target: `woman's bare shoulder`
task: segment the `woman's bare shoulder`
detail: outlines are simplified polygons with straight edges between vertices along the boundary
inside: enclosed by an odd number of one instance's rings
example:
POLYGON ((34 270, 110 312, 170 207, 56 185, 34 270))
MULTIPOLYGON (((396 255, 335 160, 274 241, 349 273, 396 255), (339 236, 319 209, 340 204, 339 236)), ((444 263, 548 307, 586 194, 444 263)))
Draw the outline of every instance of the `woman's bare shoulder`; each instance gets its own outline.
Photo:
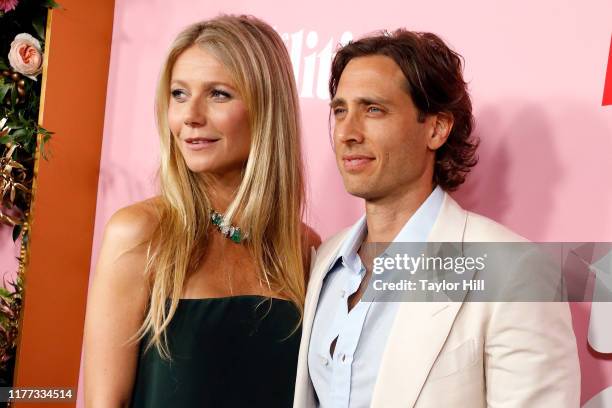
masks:
MULTIPOLYGON (((88 302, 85 323, 85 387, 90 400, 102 398, 98 391, 103 390, 116 400, 129 401, 137 365, 138 348, 132 337, 142 325, 150 295, 150 280, 146 275, 148 243, 158 224, 157 199, 150 199, 118 210, 107 222, 91 287, 88 293, 88 302)), ((119 403, 108 404, 104 406, 124 406, 119 403)))
POLYGON ((158 211, 159 201, 156 197, 122 208, 113 214, 107 223, 98 259, 94 283, 94 287, 105 292, 108 299, 109 294, 121 294, 125 296, 134 296, 141 293, 145 290, 145 271, 150 240, 159 223, 158 211))
POLYGON ((107 223, 105 233, 105 240, 109 239, 125 248, 134 248, 145 243, 148 243, 159 224, 159 217, 161 201, 157 196, 128 206, 120 209, 114 213, 107 223))

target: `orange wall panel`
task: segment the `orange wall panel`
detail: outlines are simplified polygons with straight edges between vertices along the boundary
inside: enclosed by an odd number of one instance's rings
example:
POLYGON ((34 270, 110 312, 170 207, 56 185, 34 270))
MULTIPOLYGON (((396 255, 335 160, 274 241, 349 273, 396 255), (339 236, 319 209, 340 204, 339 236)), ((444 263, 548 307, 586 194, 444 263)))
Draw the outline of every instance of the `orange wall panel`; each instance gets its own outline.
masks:
MULTIPOLYGON (((40 159, 32 213, 30 257, 25 277, 25 296, 16 371, 15 387, 72 387, 75 402, 78 382, 95 213, 113 20, 114 0, 95 1, 59 0, 63 8, 51 12, 48 27, 46 47, 48 61, 43 86, 44 99, 41 106, 42 126, 56 133, 50 144, 51 156, 48 162, 40 159)), ((14 404, 18 407, 31 407, 58 406, 51 403, 22 403, 14 404)))

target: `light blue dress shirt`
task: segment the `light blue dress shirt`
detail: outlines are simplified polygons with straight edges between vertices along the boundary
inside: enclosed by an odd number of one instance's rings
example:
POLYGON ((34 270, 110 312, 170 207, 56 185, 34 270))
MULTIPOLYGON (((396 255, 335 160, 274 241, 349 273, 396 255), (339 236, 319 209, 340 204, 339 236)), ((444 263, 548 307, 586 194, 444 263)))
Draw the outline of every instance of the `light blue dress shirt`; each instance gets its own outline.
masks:
MULTIPOLYGON (((365 275, 366 270, 359 257, 358 251, 367 234, 366 219, 364 215, 349 231, 334 261, 324 280, 313 325, 308 356, 309 373, 321 408, 369 408, 380 364, 387 340, 399 303, 395 302, 371 302, 359 301, 349 312, 347 302, 348 297, 357 291, 365 275), (332 343, 337 338, 333 358, 330 352, 332 343)), ((403 227, 393 242, 426 242, 440 210, 444 197, 444 191, 437 186, 430 195, 403 227)))

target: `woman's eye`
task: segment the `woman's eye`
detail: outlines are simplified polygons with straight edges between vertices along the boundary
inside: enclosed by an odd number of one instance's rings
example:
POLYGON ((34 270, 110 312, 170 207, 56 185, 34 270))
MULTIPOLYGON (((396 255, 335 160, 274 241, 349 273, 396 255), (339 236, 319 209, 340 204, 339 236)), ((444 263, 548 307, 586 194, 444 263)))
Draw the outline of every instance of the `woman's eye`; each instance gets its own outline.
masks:
POLYGON ((223 100, 231 98, 231 96, 228 92, 218 89, 213 89, 211 92, 211 96, 216 99, 221 99, 223 100))
POLYGON ((174 99, 178 101, 181 101, 185 99, 186 95, 183 89, 176 89, 171 91, 171 94, 174 99))

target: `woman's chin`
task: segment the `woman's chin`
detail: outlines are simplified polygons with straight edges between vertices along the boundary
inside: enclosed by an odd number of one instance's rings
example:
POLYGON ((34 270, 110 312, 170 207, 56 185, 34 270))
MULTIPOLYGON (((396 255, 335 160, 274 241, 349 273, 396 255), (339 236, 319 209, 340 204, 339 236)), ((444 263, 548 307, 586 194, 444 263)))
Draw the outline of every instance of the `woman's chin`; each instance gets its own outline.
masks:
POLYGON ((191 172, 196 173, 213 173, 217 172, 225 166, 220 166, 209 158, 204 158, 184 157, 186 166, 191 172))
POLYGON ((224 166, 199 163, 191 163, 187 162, 186 164, 188 169, 193 173, 203 176, 207 176, 222 180, 233 185, 234 182, 240 182, 244 170, 244 166, 230 166, 226 165, 224 166))

